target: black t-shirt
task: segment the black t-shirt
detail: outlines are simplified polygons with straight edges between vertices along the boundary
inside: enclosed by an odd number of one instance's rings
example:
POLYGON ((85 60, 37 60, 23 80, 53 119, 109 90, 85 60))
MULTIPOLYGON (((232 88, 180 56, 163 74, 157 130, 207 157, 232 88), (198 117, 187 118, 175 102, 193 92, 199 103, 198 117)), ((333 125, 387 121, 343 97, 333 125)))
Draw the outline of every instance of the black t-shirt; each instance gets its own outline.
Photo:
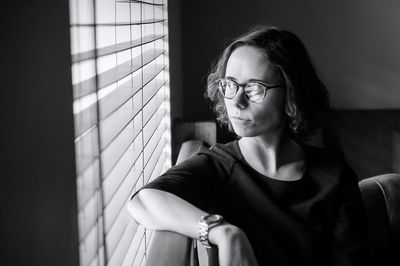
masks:
POLYGON ((217 144, 209 149, 202 147, 199 152, 187 160, 171 168, 165 173, 144 187, 162 190, 174 194, 207 212, 221 214, 228 222, 237 226, 245 232, 253 248, 259 265, 319 265, 363 265, 366 228, 366 217, 358 186, 357 177, 345 162, 342 156, 329 151, 308 146, 303 146, 306 162, 306 170, 301 179, 294 181, 281 181, 267 177, 259 173, 246 163, 239 149, 238 141, 225 144, 217 144))

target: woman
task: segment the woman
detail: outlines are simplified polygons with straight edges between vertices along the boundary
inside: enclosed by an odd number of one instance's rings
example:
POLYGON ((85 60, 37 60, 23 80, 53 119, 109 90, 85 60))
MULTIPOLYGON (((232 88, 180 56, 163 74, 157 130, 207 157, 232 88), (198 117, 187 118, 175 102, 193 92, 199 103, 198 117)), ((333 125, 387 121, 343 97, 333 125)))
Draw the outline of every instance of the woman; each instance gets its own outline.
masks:
POLYGON ((134 196, 129 205, 130 212, 137 221, 151 229, 173 231, 201 241, 206 247, 214 245, 218 247, 220 265, 363 265, 365 215, 358 186, 357 178, 341 156, 332 152, 304 145, 303 141, 312 135, 319 124, 320 116, 328 107, 328 96, 325 87, 318 78, 304 45, 293 33, 269 26, 259 26, 235 40, 225 49, 208 79, 207 95, 212 102, 219 121, 233 131, 240 138, 227 144, 218 144, 209 149, 202 148, 196 155, 169 170, 134 196))

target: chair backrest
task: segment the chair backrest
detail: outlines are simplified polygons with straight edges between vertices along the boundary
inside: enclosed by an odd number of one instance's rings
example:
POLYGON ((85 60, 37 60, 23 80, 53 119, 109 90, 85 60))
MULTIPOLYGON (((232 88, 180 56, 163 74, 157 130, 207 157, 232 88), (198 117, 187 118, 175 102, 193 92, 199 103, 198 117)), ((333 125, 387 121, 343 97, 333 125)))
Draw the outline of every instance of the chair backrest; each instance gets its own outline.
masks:
POLYGON ((400 265, 400 174, 386 174, 365 179, 359 182, 360 191, 362 195, 368 218, 369 260, 372 265, 400 265))

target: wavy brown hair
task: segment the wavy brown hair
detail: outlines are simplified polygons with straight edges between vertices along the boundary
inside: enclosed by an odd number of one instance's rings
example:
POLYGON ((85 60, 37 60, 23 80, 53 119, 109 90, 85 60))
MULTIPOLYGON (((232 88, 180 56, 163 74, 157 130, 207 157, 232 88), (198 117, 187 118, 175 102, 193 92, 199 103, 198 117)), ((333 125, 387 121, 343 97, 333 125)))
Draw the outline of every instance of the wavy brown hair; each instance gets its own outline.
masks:
POLYGON ((227 126, 230 131, 233 131, 232 127, 228 118, 223 96, 219 93, 216 81, 225 76, 227 61, 234 50, 242 46, 250 46, 259 49, 270 61, 276 65, 282 74, 286 89, 285 110, 288 118, 288 122, 287 126, 292 137, 297 140, 306 140, 312 135, 319 126, 323 115, 329 108, 329 96, 326 88, 319 78, 313 65, 310 57, 304 45, 298 37, 291 32, 284 30, 280 30, 275 26, 257 26, 241 36, 235 39, 226 47, 213 67, 207 79, 207 85, 206 96, 212 103, 213 109, 217 116, 217 121, 223 126, 227 126))

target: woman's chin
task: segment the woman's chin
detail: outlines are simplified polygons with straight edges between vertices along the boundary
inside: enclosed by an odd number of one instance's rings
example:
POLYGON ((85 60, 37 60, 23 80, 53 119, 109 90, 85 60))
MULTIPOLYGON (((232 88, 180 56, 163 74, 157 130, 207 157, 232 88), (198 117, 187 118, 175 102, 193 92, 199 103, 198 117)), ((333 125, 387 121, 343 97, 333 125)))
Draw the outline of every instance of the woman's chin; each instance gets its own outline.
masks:
POLYGON ((234 131, 237 136, 242 137, 252 137, 257 136, 257 134, 252 128, 246 127, 248 128, 242 127, 237 127, 233 126, 234 131))
POLYGON ((232 123, 232 127, 234 131, 235 134, 240 137, 255 137, 268 135, 272 135, 281 134, 282 132, 279 127, 270 127, 272 128, 251 126, 250 125, 246 126, 240 125, 236 125, 232 123))

